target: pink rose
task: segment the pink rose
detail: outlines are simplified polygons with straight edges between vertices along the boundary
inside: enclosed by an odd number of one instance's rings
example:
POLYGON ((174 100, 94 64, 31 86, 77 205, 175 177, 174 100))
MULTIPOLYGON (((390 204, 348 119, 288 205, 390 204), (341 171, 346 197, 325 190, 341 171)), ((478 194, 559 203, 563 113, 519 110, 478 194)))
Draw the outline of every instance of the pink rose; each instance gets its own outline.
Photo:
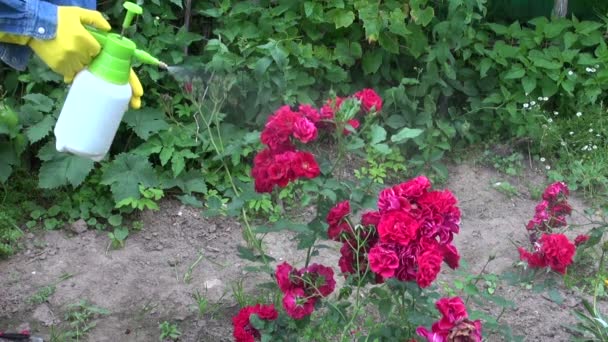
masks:
POLYGON ((303 143, 307 143, 317 138, 317 129, 314 123, 305 117, 300 117, 295 121, 293 129, 293 133, 295 137, 303 143))
POLYGON ((380 275, 385 278, 389 278, 394 276, 396 270, 399 266, 399 259, 396 253, 392 250, 383 248, 382 245, 378 244, 371 248, 368 254, 368 258, 370 267, 373 272, 380 275))

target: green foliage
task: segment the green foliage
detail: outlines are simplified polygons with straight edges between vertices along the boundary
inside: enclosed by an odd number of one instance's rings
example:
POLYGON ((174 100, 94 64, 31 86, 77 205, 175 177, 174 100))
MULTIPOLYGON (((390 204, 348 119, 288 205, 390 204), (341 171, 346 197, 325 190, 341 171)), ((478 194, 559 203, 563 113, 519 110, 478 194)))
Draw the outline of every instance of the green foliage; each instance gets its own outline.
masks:
POLYGON ((176 341, 181 335, 182 334, 178 329, 177 325, 164 321, 158 326, 161 330, 160 337, 160 341, 164 341, 164 340, 168 339, 172 341, 176 341))

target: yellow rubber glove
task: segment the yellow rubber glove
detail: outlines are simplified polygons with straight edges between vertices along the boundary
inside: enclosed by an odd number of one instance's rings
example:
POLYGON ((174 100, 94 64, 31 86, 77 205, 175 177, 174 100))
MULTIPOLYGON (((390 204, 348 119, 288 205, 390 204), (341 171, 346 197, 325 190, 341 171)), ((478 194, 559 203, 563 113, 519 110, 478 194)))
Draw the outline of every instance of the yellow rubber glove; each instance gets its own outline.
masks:
MULTIPOLYGON (((64 82, 71 83, 76 74, 82 70, 101 51, 101 46, 85 28, 84 25, 89 25, 104 31, 109 31, 112 26, 105 20, 100 12, 73 6, 58 6, 56 35, 54 39, 48 40, 41 40, 26 36, 16 35, 0 32, 0 41, 13 44, 28 45, 47 65, 50 69, 64 77, 64 82)), ((135 109, 140 108, 144 89, 135 73, 131 68, 129 80, 133 93, 130 103, 131 107, 135 109)))
POLYGON ((143 95, 143 88, 138 78, 133 69, 131 69, 129 78, 129 82, 131 86, 132 90, 132 96, 130 102, 130 106, 134 109, 139 109, 141 106, 141 98, 143 95))
POLYGON ((109 31, 111 28, 110 24, 105 20, 100 12, 72 6, 58 6, 57 19, 57 26, 56 37, 51 40, 46 40, 32 39, 27 43, 37 55, 54 71, 64 76, 64 81, 69 84, 73 79, 75 75, 91 62, 92 58, 99 54, 101 46, 85 28, 83 25, 89 25, 104 31, 109 31))

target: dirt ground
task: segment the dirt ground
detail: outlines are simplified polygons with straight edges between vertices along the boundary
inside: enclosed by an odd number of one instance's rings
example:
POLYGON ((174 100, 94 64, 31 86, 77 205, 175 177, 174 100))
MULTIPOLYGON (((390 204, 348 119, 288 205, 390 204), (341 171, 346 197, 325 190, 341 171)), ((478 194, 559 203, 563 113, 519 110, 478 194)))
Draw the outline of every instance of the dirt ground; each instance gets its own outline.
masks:
MULTIPOLYGON (((88 230, 79 234, 68 230, 28 233, 23 250, 8 260, 0 263, 0 330, 30 329, 36 335, 49 340, 51 326, 66 329, 65 313, 69 305, 83 300, 107 310, 108 314, 93 320, 95 325, 84 340, 93 341, 159 341, 159 324, 164 321, 176 323, 182 333, 180 341, 231 341, 231 317, 239 310, 233 295, 233 287, 240 279, 246 292, 254 290, 258 283, 271 280, 243 269, 248 263, 237 256, 236 246, 242 242, 239 224, 231 220, 219 218, 210 219, 202 217, 199 210, 181 205, 178 201, 166 200, 161 203, 161 211, 142 213, 143 231, 130 233, 124 249, 108 250, 107 232, 88 230), (42 287, 55 283, 66 273, 72 274, 71 278, 58 283, 54 292, 42 304, 33 304, 30 300, 42 287), (197 291, 209 300, 208 313, 200 317, 193 294, 197 291), (201 254, 203 259, 192 269, 189 283, 183 278, 201 254)), ((542 186, 542 175, 527 170, 525 177, 509 178, 491 169, 468 163, 451 167, 448 183, 442 186, 451 189, 459 199, 462 216, 461 232, 455 238, 455 244, 472 272, 479 272, 491 254, 497 257, 488 265, 488 271, 496 273, 512 270, 518 258, 517 250, 508 239, 526 246, 525 224, 532 216, 536 202, 530 199, 529 185, 542 186), (520 194, 514 197, 507 196, 493 188, 494 183, 507 180, 516 187, 520 194)), ((559 306, 545 295, 502 283, 495 292, 515 302, 518 308, 506 310, 501 319, 512 327, 515 334, 525 335, 525 341, 570 341, 571 337, 562 326, 576 322, 570 311, 581 301, 574 293, 559 289, 566 300, 559 306)), ((266 238, 270 254, 279 261, 286 260, 293 264, 302 265, 304 256, 296 252, 289 235, 276 233, 266 238)), ((325 251, 321 261, 337 267, 339 245, 335 244, 335 249, 325 251)), ((452 271, 445 267, 440 279, 449 282, 453 279, 452 271)), ((583 203, 573 196, 571 201, 576 210, 583 211, 583 203)), ((581 222, 581 216, 573 215, 571 222, 581 222)), ((495 336, 488 341, 501 339, 495 336)))

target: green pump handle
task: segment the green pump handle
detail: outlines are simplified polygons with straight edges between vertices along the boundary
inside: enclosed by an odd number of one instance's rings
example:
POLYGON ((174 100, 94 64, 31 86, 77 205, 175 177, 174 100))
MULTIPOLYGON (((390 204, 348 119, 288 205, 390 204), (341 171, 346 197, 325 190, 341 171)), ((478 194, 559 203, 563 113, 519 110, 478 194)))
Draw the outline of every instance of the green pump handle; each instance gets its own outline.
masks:
MULTIPOLYGON (((100 54, 93 60, 89 66, 90 71, 97 76, 102 78, 109 82, 117 84, 127 84, 131 67, 131 61, 133 57, 143 63, 154 65, 167 69, 167 65, 143 50, 137 49, 135 43, 131 40, 121 35, 114 33, 101 31, 87 25, 86 30, 99 42, 102 47, 100 54)), ((143 12, 142 8, 136 4, 131 2, 124 2, 123 7, 128 11, 122 24, 123 30, 129 27, 134 16, 143 12)))

